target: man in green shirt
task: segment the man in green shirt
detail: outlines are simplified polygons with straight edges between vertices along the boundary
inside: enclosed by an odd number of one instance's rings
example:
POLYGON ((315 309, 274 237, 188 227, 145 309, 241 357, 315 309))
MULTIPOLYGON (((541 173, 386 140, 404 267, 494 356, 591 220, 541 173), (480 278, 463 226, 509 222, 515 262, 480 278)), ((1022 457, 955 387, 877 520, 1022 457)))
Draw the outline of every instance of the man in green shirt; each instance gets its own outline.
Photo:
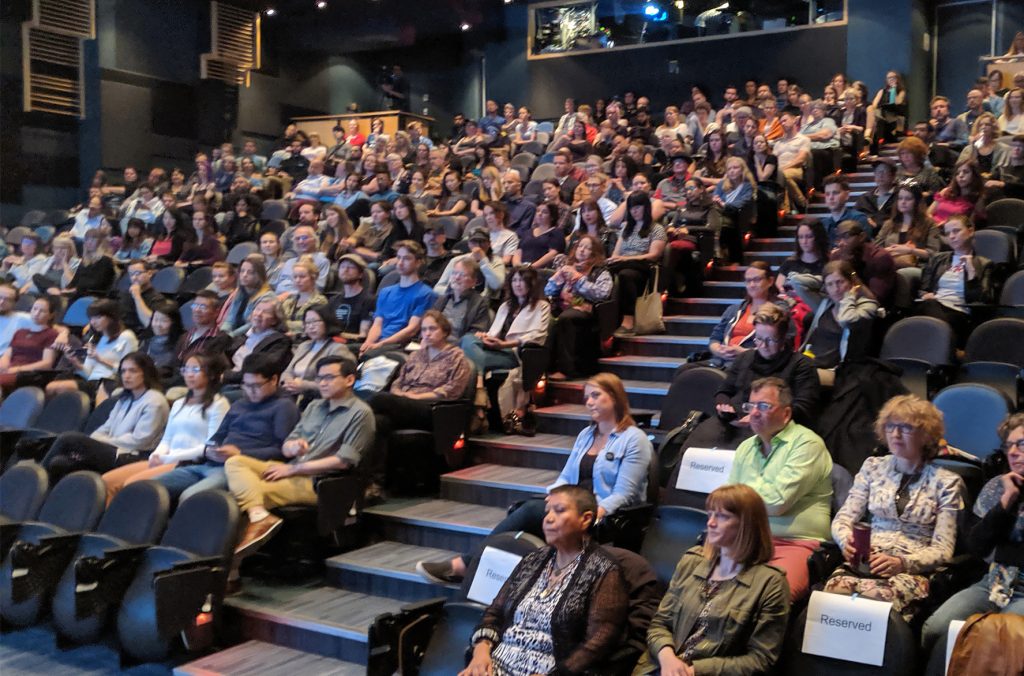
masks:
POLYGON ((742 442, 737 450, 728 483, 743 483, 754 489, 765 501, 773 536, 775 553, 771 563, 786 571, 793 600, 803 597, 808 592, 809 578, 806 560, 819 544, 830 537, 832 460, 822 439, 811 430, 792 421, 792 395, 787 382, 775 377, 757 379, 752 383, 750 399, 743 406, 755 435, 742 442))

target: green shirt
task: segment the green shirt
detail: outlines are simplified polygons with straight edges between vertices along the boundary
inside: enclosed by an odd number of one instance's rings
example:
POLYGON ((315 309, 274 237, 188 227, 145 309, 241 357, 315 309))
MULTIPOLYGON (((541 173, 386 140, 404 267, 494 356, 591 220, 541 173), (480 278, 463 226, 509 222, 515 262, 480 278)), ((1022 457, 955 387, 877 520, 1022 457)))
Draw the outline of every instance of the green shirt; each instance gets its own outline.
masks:
POLYGON ((308 443, 309 449, 305 455, 291 460, 291 464, 298 464, 334 455, 354 466, 371 450, 375 431, 375 419, 372 411, 367 404, 352 394, 332 409, 330 401, 319 399, 309 404, 298 423, 286 440, 303 439, 308 443))
POLYGON ((810 539, 822 541, 830 539, 831 504, 832 489, 831 484, 832 460, 822 439, 810 429, 790 421, 772 440, 771 452, 766 457, 761 451, 761 441, 757 435, 743 441, 738 448, 729 478, 729 483, 743 483, 754 489, 765 501, 772 533, 777 537, 792 539, 810 539))

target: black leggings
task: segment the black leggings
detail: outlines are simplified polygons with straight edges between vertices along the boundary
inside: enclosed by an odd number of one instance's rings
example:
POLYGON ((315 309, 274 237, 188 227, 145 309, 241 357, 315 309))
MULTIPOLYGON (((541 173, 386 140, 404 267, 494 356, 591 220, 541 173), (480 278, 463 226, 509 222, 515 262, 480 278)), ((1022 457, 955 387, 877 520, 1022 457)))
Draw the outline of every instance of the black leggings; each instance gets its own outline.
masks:
POLYGON ((579 338, 591 335, 596 321, 591 313, 570 308, 561 312, 554 324, 550 333, 553 344, 552 354, 555 369, 570 377, 581 375, 591 375, 596 365, 594 358, 594 340, 586 341, 579 338))
POLYGON ((65 432, 58 436, 41 463, 48 472, 52 482, 58 481, 69 473, 80 470, 86 470, 103 473, 122 465, 144 459, 149 453, 133 452, 118 454, 115 446, 99 441, 79 432, 65 432))
POLYGON ((367 477, 372 481, 384 486, 387 480, 388 464, 388 438, 395 429, 407 429, 432 430, 433 426, 432 411, 432 401, 416 400, 382 391, 374 395, 368 402, 374 413, 376 426, 376 442, 373 455, 366 464, 367 477))
POLYGON ((643 261, 629 261, 614 265, 613 269, 617 275, 619 283, 619 291, 620 313, 626 316, 634 316, 637 299, 642 295, 647 285, 650 274, 650 264, 643 261))

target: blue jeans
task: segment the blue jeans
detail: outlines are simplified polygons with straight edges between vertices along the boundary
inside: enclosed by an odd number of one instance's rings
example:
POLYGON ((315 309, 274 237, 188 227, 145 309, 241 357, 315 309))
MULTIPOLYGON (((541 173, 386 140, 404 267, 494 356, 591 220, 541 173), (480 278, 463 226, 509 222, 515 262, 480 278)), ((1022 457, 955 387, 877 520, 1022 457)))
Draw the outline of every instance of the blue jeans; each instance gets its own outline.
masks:
POLYGON ((954 620, 964 620, 975 613, 998 612, 1024 615, 1024 588, 1017 587, 1009 604, 1001 610, 989 600, 989 591, 991 583, 991 572, 980 581, 952 596, 925 622, 922 633, 922 644, 926 657, 935 645, 945 651, 949 623, 954 620))
POLYGON ((179 467, 154 479, 166 487, 174 504, 178 503, 199 492, 218 489, 227 490, 227 480, 223 465, 217 464, 199 464, 179 467))
POLYGON ((519 366, 519 360, 514 350, 507 349, 497 350, 486 348, 481 340, 474 335, 468 334, 461 339, 460 346, 467 358, 474 363, 481 374, 496 370, 515 368, 519 366))

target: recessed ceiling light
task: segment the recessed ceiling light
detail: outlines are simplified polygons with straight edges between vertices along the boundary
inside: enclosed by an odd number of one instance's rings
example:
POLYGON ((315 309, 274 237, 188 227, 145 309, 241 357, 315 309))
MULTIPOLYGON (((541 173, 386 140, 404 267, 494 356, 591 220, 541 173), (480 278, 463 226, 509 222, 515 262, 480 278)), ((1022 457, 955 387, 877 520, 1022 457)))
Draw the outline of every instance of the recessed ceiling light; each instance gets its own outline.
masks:
POLYGON ((469 31, 471 27, 469 23, 467 22, 462 22, 459 27, 461 31, 469 31))
POLYGON ((272 7, 265 9, 264 14, 269 17, 275 16, 277 14, 277 10, 272 7))
POLYGON ((317 8, 322 10, 326 8, 328 4, 326 0, 317 0, 316 5, 317 8))

